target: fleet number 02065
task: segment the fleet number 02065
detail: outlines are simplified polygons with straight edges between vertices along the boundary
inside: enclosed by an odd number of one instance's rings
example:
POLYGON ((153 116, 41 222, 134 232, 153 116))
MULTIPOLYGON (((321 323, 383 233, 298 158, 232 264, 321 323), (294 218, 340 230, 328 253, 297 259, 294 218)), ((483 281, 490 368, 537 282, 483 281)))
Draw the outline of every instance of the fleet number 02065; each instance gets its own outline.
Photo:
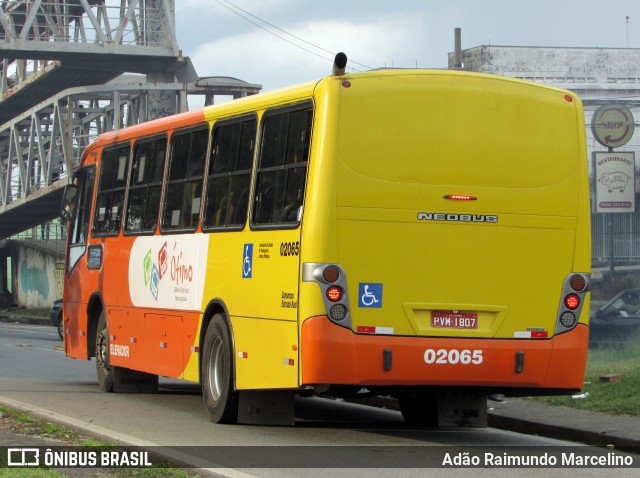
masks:
POLYGON ((478 365, 483 362, 483 350, 436 349, 427 349, 424 354, 424 361, 428 364, 457 364, 470 365, 468 364, 478 365))

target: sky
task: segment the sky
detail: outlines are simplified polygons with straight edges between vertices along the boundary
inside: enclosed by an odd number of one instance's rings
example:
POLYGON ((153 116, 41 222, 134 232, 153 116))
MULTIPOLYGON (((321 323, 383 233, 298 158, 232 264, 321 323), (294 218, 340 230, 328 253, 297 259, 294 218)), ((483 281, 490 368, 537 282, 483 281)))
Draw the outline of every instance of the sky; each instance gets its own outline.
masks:
POLYGON ((178 44, 185 56, 190 56, 199 76, 230 76, 261 85, 265 91, 317 79, 330 74, 334 54, 340 51, 347 53, 349 71, 384 67, 421 68, 447 68, 448 54, 454 50, 454 28, 462 28, 462 49, 483 45, 640 48, 640 0, 393 0, 230 0, 175 0, 178 44))

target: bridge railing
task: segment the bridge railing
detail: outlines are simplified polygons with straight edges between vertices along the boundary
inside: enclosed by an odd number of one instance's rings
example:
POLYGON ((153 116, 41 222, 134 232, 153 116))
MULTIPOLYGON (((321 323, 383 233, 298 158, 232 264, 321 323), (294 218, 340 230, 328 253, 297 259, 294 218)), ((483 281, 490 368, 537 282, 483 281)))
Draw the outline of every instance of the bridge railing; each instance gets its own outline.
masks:
POLYGON ((146 55, 160 55, 177 57, 179 53, 175 31, 174 0, 30 0, 24 1, 2 2, 4 6, 0 10, 0 57, 4 58, 0 66, 0 90, 2 94, 26 82, 35 75, 43 74, 65 55, 76 53, 146 55), (38 58, 38 60, 30 60, 25 58, 38 58))
POLYGON ((19 240, 45 252, 53 254, 61 258, 64 257, 66 244, 67 230, 66 225, 61 224, 59 220, 54 220, 32 228, 10 237, 11 240, 19 240))
POLYGON ((143 77, 129 77, 128 82, 116 82, 103 85, 72 88, 63 91, 46 101, 14 118, 0 127, 0 208, 39 191, 46 193, 46 188, 55 188, 58 181, 66 177, 77 168, 82 154, 89 143, 102 133, 145 122, 153 118, 189 110, 189 101, 200 106, 211 103, 215 94, 238 97, 258 93, 260 86, 233 79, 225 78, 209 81, 203 80, 193 83, 148 84, 134 79, 143 77), (170 111, 151 111, 149 107, 158 96, 172 96, 175 100, 170 111))
POLYGON ((147 45, 164 46, 177 50, 175 35, 170 34, 174 28, 174 12, 173 1, 167 2, 160 0, 129 0, 125 2, 118 0, 24 0, 20 1, 6 2, 0 13, 0 39, 8 41, 24 41, 86 43, 133 45, 147 45))

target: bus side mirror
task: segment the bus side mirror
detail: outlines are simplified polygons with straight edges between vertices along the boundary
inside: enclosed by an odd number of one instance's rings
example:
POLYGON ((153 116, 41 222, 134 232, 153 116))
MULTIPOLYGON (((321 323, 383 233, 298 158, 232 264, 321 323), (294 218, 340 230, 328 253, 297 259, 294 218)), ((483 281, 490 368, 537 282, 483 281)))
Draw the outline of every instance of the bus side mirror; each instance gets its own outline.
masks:
POLYGON ((64 192, 61 208, 61 216, 62 220, 67 221, 72 220, 74 217, 76 201, 78 193, 78 187, 75 185, 67 185, 64 192))

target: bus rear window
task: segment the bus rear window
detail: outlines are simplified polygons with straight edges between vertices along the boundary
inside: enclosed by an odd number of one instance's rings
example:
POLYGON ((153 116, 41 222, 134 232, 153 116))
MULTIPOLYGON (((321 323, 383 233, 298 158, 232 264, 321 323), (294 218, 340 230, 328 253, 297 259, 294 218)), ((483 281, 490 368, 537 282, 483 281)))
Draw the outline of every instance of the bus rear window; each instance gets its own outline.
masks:
POLYGON ((295 225, 300 221, 299 214, 303 202, 310 143, 313 110, 310 104, 267 113, 263 120, 261 145, 257 175, 256 193, 254 199, 252 221, 254 225, 273 225, 282 224, 295 225))

